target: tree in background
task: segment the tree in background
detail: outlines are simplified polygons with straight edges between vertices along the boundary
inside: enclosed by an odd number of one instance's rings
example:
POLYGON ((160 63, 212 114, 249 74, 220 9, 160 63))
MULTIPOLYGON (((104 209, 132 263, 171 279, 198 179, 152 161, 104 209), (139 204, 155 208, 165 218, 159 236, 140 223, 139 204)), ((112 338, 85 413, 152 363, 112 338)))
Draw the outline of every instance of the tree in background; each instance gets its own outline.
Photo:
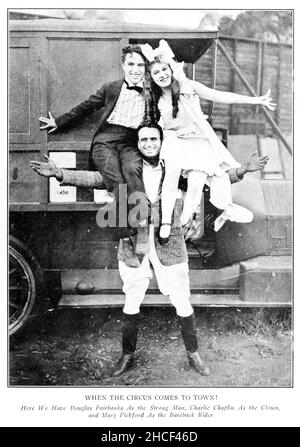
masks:
POLYGON ((234 19, 228 16, 221 17, 219 24, 219 30, 221 35, 228 36, 245 37, 256 38, 281 43, 292 43, 293 11, 285 11, 281 10, 277 11, 271 11, 246 11, 240 14, 234 19))
POLYGON ((86 9, 66 9, 62 10, 64 15, 66 19, 92 20, 96 19, 101 20, 112 22, 124 22, 125 20, 126 11, 122 10, 108 10, 86 9))

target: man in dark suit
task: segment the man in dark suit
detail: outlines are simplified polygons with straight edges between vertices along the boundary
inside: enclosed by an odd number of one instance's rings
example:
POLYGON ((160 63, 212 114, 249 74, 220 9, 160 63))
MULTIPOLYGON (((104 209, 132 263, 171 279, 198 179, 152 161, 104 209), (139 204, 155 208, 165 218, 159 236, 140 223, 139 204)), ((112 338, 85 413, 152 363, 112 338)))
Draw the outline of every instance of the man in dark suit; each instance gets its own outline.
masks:
MULTIPOLYGON (((141 213, 138 220, 129 221, 128 228, 119 228, 121 238, 128 237, 137 232, 137 239, 135 251, 139 254, 144 254, 148 245, 148 231, 147 218, 149 214, 149 208, 142 177, 142 159, 137 146, 137 129, 143 121, 145 113, 145 102, 142 94, 146 60, 139 45, 129 45, 123 49, 122 66, 124 73, 124 79, 104 84, 96 93, 66 113, 56 118, 49 113, 49 118, 40 117, 40 121, 45 124, 39 129, 50 129, 49 133, 61 130, 73 124, 100 109, 104 109, 97 129, 92 140, 90 155, 90 170, 98 170, 102 176, 108 191, 114 194, 117 202, 119 198, 118 189, 120 184, 127 184, 127 196, 137 192, 139 197, 144 202, 140 207, 141 213)), ((128 216, 130 209, 135 205, 128 203, 128 216)), ((132 216, 137 217, 133 212, 132 216)))

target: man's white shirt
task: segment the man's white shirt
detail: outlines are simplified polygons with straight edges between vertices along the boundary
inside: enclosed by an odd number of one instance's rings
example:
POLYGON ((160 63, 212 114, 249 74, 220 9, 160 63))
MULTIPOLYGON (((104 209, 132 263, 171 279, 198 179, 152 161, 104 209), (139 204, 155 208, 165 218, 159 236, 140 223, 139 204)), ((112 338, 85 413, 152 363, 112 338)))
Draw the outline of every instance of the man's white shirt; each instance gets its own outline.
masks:
MULTIPOLYGON (((128 89, 124 81, 119 96, 115 106, 112 112, 107 120, 108 123, 116 125, 120 125, 126 127, 135 129, 139 127, 144 117, 145 111, 145 101, 141 94, 134 90, 128 89)), ((143 87, 143 83, 141 82, 136 86, 143 87)))

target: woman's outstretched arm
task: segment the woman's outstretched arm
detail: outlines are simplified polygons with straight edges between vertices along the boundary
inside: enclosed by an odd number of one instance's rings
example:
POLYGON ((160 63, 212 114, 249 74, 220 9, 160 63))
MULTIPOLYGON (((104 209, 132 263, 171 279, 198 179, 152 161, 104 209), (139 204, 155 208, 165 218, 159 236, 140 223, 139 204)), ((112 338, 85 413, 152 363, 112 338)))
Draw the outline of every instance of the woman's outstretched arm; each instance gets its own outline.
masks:
POLYGON ((199 82, 195 81, 191 81, 194 90, 201 98, 212 101, 227 104, 240 104, 261 105, 266 107, 273 112, 276 108, 276 104, 272 102, 271 93, 270 88, 265 95, 257 97, 252 97, 250 96, 216 90, 209 88, 199 82))

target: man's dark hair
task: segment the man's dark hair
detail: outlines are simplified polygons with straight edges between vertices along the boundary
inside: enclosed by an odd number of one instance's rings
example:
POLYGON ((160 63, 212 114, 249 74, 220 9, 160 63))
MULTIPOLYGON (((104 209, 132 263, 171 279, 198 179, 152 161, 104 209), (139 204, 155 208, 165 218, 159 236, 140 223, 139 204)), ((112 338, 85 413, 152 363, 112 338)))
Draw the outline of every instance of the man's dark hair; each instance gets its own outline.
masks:
POLYGON ((136 53, 140 55, 146 63, 147 61, 145 57, 142 52, 140 45, 136 44, 130 44, 122 49, 122 63, 124 63, 127 55, 128 54, 136 53))
POLYGON ((163 140, 163 131, 160 125, 158 124, 153 123, 149 122, 143 122, 137 129, 137 135, 141 129, 146 127, 147 128, 153 129, 157 129, 159 132, 161 143, 163 140))

